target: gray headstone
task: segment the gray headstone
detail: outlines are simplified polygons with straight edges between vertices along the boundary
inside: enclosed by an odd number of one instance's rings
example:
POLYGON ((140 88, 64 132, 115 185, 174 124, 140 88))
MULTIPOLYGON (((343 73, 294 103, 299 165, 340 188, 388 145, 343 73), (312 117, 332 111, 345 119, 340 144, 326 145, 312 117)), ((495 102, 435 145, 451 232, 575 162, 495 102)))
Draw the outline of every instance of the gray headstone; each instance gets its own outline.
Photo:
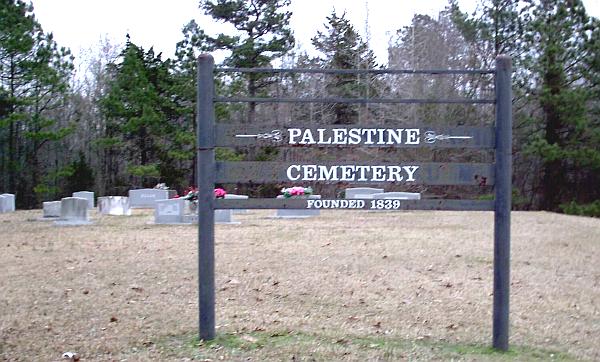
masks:
POLYGON ((169 190, 155 189, 136 189, 134 190, 129 190, 129 202, 131 208, 155 208, 156 202, 158 200, 162 200, 169 199, 169 190))
POLYGON ((367 198, 362 196, 363 195, 369 195, 373 194, 382 193, 384 192, 384 189, 380 188, 375 188, 363 187, 361 188, 349 188, 345 189, 345 198, 348 199, 363 198, 367 198), (356 195, 361 195, 361 196, 360 197, 356 195))
POLYGON ((43 202, 43 217, 46 218, 57 218, 61 216, 61 201, 49 201, 47 202, 43 202))
MULTIPOLYGON (((320 209, 277 209, 276 218, 306 218, 314 216, 320 216, 320 209)), ((305 198, 312 199, 321 199, 321 195, 315 195, 314 194, 305 198)), ((284 196, 280 195, 276 197, 281 200, 284 196)))
POLYGON ((89 204, 88 199, 72 197, 68 197, 61 199, 61 204, 60 219, 54 223, 60 225, 83 225, 91 223, 88 218, 88 206, 89 204))
POLYGON ((15 211, 15 195, 13 194, 5 193, 0 195, 0 213, 13 212, 15 211))
POLYGON ((197 203, 191 200, 185 200, 184 203, 184 215, 197 215, 198 212, 197 207, 197 203))
POLYGON ((373 194, 371 195, 373 199, 394 199, 417 200, 421 199, 421 194, 419 193, 403 192, 383 192, 385 193, 381 193, 373 194))
POLYGON ((183 218, 184 214, 184 204, 185 200, 181 199, 165 199, 161 200, 156 200, 155 203, 156 204, 155 211, 155 224, 179 224, 184 222, 183 218))
MULTIPOLYGON (((250 196, 244 195, 230 194, 226 194, 224 198, 227 199, 248 199, 249 197, 250 196)), ((246 209, 232 209, 232 213, 235 214, 243 214, 248 212, 248 210, 246 209)))
POLYGON ((95 207, 94 202, 94 192, 86 191, 81 191, 77 192, 73 192, 72 197, 83 198, 87 200, 88 200, 88 209, 92 209, 95 207))
MULTIPOLYGON (((232 217, 233 211, 232 209, 218 209, 214 211, 214 220, 215 224, 240 224, 240 222, 234 221, 232 217)), ((193 205, 191 201, 185 200, 185 212, 183 216, 183 223, 198 223, 198 213, 196 207, 190 207, 190 205, 193 205)))
POLYGON ((238 224, 241 222, 237 222, 233 221, 232 216, 232 210, 230 209, 216 209, 218 210, 214 210, 214 219, 216 224, 238 224))
POLYGON ((102 215, 131 215, 131 211, 129 203, 129 198, 124 196, 106 196, 98 198, 98 212, 102 215))
POLYGON ((183 215, 183 223, 185 224, 189 224, 198 223, 198 217, 197 213, 195 214, 189 214, 183 215))

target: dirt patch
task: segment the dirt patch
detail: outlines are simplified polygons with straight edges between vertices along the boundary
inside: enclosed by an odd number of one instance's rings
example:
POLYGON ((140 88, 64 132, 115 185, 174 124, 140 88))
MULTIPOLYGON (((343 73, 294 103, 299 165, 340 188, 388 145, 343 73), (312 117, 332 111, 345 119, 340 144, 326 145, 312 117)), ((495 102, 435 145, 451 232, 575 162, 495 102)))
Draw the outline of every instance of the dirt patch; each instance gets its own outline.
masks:
POLYGON ((59 360, 65 351, 77 352, 82 360, 246 360, 369 360, 436 359, 495 360, 516 359, 600 360, 600 220, 538 212, 514 212, 512 220, 511 320, 510 341, 513 354, 498 354, 488 349, 491 339, 493 243, 493 212, 401 212, 323 211, 319 217, 300 220, 282 220, 269 218, 275 211, 256 211, 235 216, 241 224, 216 226, 217 342, 200 344, 195 338, 197 331, 197 226, 152 225, 152 211, 135 210, 133 217, 101 217, 93 212, 94 225, 74 227, 56 227, 50 222, 36 221, 41 215, 40 209, 0 215, 0 356, 7 361, 59 360))

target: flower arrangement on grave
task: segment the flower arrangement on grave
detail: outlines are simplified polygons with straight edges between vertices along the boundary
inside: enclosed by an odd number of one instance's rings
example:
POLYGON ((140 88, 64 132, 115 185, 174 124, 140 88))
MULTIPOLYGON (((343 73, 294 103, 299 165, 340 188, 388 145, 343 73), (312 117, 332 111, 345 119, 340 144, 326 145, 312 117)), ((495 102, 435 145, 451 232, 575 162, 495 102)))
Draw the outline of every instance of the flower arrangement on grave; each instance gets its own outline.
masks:
MULTIPOLYGON (((189 211, 193 213, 197 210, 198 202, 198 189, 192 186, 184 189, 183 196, 175 195, 174 199, 175 198, 180 198, 189 201, 188 208, 189 206, 189 211)), ((224 198, 226 194, 225 190, 221 188, 214 188, 214 194, 216 198, 224 198)))
POLYGON ((165 184, 167 183, 158 183, 158 184, 154 186, 154 189, 168 190, 170 188, 165 184))
MULTIPOLYGON (((180 198, 186 200, 193 201, 197 202, 198 198, 198 189, 192 186, 190 187, 189 187, 183 192, 183 196, 176 195, 175 198, 180 198)), ((215 188, 214 190, 214 194, 216 198, 224 198, 226 194, 227 194, 225 190, 221 188, 215 188)))
POLYGON ((312 188, 310 187, 294 186, 295 187, 283 188, 282 187, 281 192, 284 197, 285 198, 289 198, 305 196, 310 196, 313 192, 312 188))
POLYGON ((176 194, 174 198, 180 198, 186 200, 192 201, 196 201, 197 203, 198 197, 198 189, 192 186, 188 187, 184 191, 182 196, 177 195, 176 194))
POLYGON ((214 190, 214 194, 216 198, 225 198, 226 194, 226 191, 224 189, 220 188, 215 188, 214 190))

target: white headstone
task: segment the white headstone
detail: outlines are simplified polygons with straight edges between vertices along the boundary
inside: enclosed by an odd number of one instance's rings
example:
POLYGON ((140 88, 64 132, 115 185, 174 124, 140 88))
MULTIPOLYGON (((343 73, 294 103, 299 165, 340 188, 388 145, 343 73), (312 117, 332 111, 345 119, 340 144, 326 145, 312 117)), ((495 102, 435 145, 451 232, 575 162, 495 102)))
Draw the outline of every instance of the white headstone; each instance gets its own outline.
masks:
POLYGON ((161 200, 156 200, 155 203, 156 204, 155 211, 155 224, 179 224, 184 222, 183 218, 184 214, 184 204, 185 200, 181 199, 165 199, 161 200))
POLYGON ((129 198, 122 196, 106 196, 98 198, 98 212, 102 215, 131 215, 131 211, 129 203, 129 198))
POLYGON ((95 207, 94 202, 94 192, 86 191, 81 191, 77 192, 73 192, 72 197, 83 198, 87 200, 88 202, 88 209, 92 209, 95 207))
POLYGON ((15 210, 15 195, 13 194, 5 193, 0 195, 0 213, 10 212, 14 212, 15 210))
POLYGON ((162 200, 169 199, 169 190, 157 189, 136 189, 134 190, 129 190, 129 202, 131 208, 155 208, 156 202, 158 200, 162 200))
POLYGON ((68 197, 61 199, 61 204, 60 219, 54 222, 58 225, 83 225, 91 223, 88 218, 88 206, 89 204, 88 199, 72 197, 68 197))
POLYGON ((349 188, 345 189, 345 199, 366 198, 362 196, 364 195, 370 195, 372 194, 383 193, 385 189, 377 188, 361 187, 363 188, 349 188), (356 195, 360 195, 360 197, 358 196, 356 195))
POLYGON ((57 218, 61 216, 61 201, 49 201, 47 202, 43 202, 43 217, 46 218, 57 218))
MULTIPOLYGON (((230 194, 226 194, 224 198, 227 199, 248 199, 249 197, 250 196, 244 195, 230 194)), ((247 209, 232 209, 232 213, 235 214, 243 214, 248 212, 247 209)))
POLYGON ((419 193, 403 192, 383 192, 385 193, 381 193, 373 194, 371 195, 373 199, 403 199, 407 200, 412 199, 417 200, 421 199, 421 194, 419 193))
MULTIPOLYGON (((320 216, 320 209, 277 209, 276 218, 307 218, 313 216, 320 216)), ((321 199, 321 195, 317 195, 313 194, 305 198, 312 199, 321 199)), ((279 199, 283 199, 284 198, 283 194, 276 197, 279 199)))

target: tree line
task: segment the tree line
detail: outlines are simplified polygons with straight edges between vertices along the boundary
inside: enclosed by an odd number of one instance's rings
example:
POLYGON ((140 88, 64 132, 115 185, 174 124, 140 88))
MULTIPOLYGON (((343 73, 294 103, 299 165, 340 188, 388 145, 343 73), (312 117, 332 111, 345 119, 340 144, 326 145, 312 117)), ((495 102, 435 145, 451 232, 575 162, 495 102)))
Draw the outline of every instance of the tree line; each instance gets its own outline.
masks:
MULTIPOLYGON (((0 191, 16 193, 18 208, 38 208, 42 201, 59 199, 81 189, 95 191, 97 195, 125 195, 128 189, 164 183, 180 191, 195 183, 195 140, 196 57, 201 53, 221 51, 226 54, 220 66, 240 68, 265 67, 358 69, 492 69, 496 55, 507 54, 513 58, 513 101, 514 209, 537 209, 600 216, 600 20, 589 16, 580 0, 559 2, 550 0, 481 0, 475 14, 466 14, 453 0, 435 17, 416 13, 409 26, 399 27, 389 40, 387 64, 378 64, 370 45, 344 13, 330 12, 312 38, 316 56, 296 46, 290 23, 289 0, 199 0, 199 11, 219 21, 231 24, 236 31, 226 34, 209 34, 193 20, 185 24, 173 58, 163 59, 162 54, 135 44, 127 34, 125 44, 119 48, 105 41, 89 54, 84 72, 75 72, 73 55, 53 39, 36 19, 33 5, 22 0, 0 0, 0 191)), ((494 77, 485 75, 345 74, 226 74, 216 74, 216 91, 221 95, 313 97, 492 98, 494 77)), ((317 124, 406 125, 493 125, 494 106, 445 104, 292 104, 218 104, 217 121, 269 125, 317 124)), ((246 149, 216 149, 219 160, 266 160, 307 161, 317 157, 340 157, 339 149, 278 149, 269 146, 246 149)), ((464 150, 453 151, 405 150, 401 157, 417 161, 449 162, 460 156, 476 161, 491 162, 490 155, 464 150)), ((465 195, 485 197, 491 190, 439 189, 410 186, 417 191, 450 197, 465 195)), ((399 150, 369 149, 353 152, 351 157, 387 160, 399 158, 399 150)), ((265 185, 244 190, 255 194, 273 196, 276 187, 265 185)))

